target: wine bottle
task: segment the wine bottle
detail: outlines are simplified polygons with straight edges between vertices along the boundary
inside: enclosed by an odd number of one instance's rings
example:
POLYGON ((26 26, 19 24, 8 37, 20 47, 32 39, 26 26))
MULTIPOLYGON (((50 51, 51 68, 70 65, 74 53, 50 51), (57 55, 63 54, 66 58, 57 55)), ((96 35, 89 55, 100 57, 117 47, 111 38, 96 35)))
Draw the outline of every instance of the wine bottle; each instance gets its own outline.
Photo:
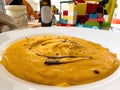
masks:
POLYGON ((52 24, 52 15, 51 4, 51 0, 40 0, 40 11, 41 15, 40 19, 42 19, 38 21, 41 21, 41 26, 44 27, 51 26, 52 24))

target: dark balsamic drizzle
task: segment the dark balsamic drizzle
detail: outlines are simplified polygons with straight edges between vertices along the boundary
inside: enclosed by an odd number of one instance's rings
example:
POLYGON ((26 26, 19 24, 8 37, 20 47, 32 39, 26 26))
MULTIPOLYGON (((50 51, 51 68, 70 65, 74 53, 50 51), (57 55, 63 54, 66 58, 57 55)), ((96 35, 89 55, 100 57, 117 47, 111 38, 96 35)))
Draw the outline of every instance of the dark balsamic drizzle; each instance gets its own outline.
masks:
POLYGON ((87 59, 80 59, 80 60, 68 61, 62 62, 64 61, 53 60, 49 60, 44 62, 45 65, 56 65, 65 64, 72 63, 85 60, 87 59))
POLYGON ((30 50, 33 48, 31 47, 29 48, 27 49, 30 50))
POLYGON ((95 75, 96 74, 97 74, 101 73, 97 70, 94 70, 95 75))
POLYGON ((23 44, 23 46, 27 46, 27 44, 23 44))
POLYGON ((62 41, 63 43, 67 42, 67 39, 65 39, 62 41))
POLYGON ((42 55, 38 53, 34 53, 38 56, 42 56, 48 58, 48 60, 44 62, 44 64, 49 65, 53 65, 64 64, 76 62, 85 60, 92 59, 92 57, 90 56, 50 56, 42 55), (82 59, 71 61, 60 61, 60 59, 67 58, 79 58, 80 57, 82 59), (58 62, 58 60, 59 60, 59 61, 58 62))
POLYGON ((45 46, 47 44, 41 44, 41 46, 45 46))
MULTIPOLYGON (((49 59, 44 62, 45 65, 56 65, 65 64, 72 63, 85 60, 92 59, 92 57, 90 56, 60 56, 59 53, 56 53, 56 56, 52 56, 42 55, 38 53, 34 53, 38 56, 47 57, 45 58, 49 59), (75 60, 69 61, 71 60, 66 61, 62 61, 60 60, 64 58, 74 58, 72 59, 76 58, 80 58, 79 60, 75 60)), ((61 39, 63 40, 59 42, 65 43, 68 42, 72 44, 79 44, 76 42, 68 40, 65 38, 66 39, 61 39)), ((35 44, 40 43, 41 47, 42 46, 48 45, 46 43, 39 41, 33 45, 37 45, 35 44)), ((99 71, 95 70, 94 69, 94 73, 99 74, 99 71)), ((33 46, 28 49, 30 50, 34 47, 33 46)), ((70 49, 72 49, 71 45, 69 48, 70 49)), ((27 38, 25 38, 29 40, 28 41, 30 40, 27 38)), ((56 37, 59 38, 61 37, 56 37)), ((77 52, 76 54, 78 54, 77 52)), ((44 36, 44 38, 45 38, 45 37, 44 36)))
POLYGON ((45 61, 44 64, 47 65, 57 65, 62 64, 62 63, 56 60, 48 60, 50 61, 45 61))
POLYGON ((57 56, 60 54, 56 53, 57 56))
POLYGON ((77 42, 72 41, 69 43, 77 44, 77 42))
POLYGON ((70 61, 58 61, 57 59, 61 58, 59 59, 66 58, 75 58, 77 56, 67 56, 69 57, 65 56, 67 57, 63 56, 65 57, 48 57, 50 60, 45 61, 44 64, 47 65, 56 65, 65 64, 72 63, 85 60, 89 59, 93 59, 90 57, 85 57, 84 59, 84 57, 78 60, 70 61))

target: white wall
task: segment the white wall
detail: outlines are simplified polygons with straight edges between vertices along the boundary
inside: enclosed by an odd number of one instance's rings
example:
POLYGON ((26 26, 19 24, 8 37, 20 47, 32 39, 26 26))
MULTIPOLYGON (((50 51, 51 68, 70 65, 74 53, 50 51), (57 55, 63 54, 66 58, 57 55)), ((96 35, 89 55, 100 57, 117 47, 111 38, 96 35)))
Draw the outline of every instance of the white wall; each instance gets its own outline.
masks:
POLYGON ((70 1, 68 0, 51 0, 52 5, 56 5, 57 8, 60 8, 60 1, 70 1))
MULTIPOLYGON (((39 11, 40 10, 39 7, 39 1, 41 0, 27 0, 31 5, 35 11, 36 10, 39 11)), ((51 4, 54 5, 59 9, 60 7, 60 1, 70 1, 68 0, 51 0, 51 4)))
POLYGON ((114 13, 113 18, 117 18, 120 19, 120 0, 117 0, 117 9, 116 7, 114 13))
POLYGON ((25 0, 28 1, 31 6, 32 6, 35 11, 39 11, 40 10, 39 7, 39 0, 25 0))

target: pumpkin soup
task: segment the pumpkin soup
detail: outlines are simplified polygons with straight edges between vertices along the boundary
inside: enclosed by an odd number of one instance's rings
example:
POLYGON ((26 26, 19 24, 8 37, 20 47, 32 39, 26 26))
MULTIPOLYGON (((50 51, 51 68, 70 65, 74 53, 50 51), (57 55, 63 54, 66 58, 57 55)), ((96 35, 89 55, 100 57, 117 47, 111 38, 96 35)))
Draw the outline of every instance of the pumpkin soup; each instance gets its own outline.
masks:
POLYGON ((69 36, 34 36, 32 37, 28 37, 14 43, 6 49, 3 55, 1 63, 2 63, 9 72, 18 77, 24 80, 41 84, 45 85, 60 86, 68 86, 79 85, 97 81, 102 79, 105 78, 110 75, 118 68, 119 64, 118 59, 117 59, 115 54, 111 53, 108 49, 103 47, 99 44, 93 42, 78 38, 69 36))

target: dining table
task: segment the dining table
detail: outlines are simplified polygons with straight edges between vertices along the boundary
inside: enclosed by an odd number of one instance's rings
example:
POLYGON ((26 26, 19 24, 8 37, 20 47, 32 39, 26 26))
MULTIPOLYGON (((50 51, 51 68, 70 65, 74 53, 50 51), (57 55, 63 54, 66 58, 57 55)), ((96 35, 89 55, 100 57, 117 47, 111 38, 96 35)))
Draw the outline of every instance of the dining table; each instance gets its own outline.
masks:
MULTIPOLYGON (((112 29, 107 30, 87 28, 73 27, 64 27, 53 25, 55 26, 47 27, 41 27, 41 24, 36 20, 32 21, 30 21, 28 22, 28 26, 24 28, 17 28, 13 30, 0 33, 0 61, 2 58, 2 56, 6 48, 14 42, 23 38, 24 38, 37 35, 57 35, 72 36, 85 39, 93 42, 101 44, 104 47, 108 48, 111 52, 116 53, 118 59, 120 59, 120 31, 118 30, 110 30, 112 29)), ((51 86, 41 85, 37 84, 22 80, 16 77, 11 74, 0 64, 0 90, 119 90, 120 88, 120 68, 117 69, 113 74, 106 78, 102 80, 88 84, 82 85, 73 86, 69 87, 63 87, 51 86)))

